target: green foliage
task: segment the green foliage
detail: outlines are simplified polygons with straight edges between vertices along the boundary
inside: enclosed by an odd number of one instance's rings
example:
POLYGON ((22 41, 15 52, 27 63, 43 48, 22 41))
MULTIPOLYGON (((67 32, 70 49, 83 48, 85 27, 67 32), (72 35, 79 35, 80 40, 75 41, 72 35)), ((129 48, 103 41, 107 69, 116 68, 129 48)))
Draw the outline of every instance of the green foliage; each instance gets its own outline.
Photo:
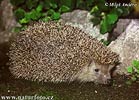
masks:
POLYGON ((17 20, 24 18, 25 14, 25 10, 21 8, 19 8, 14 12, 15 16, 19 16, 17 18, 17 20))
POLYGON ((130 80, 126 82, 128 83, 126 84, 129 84, 138 80, 139 76, 139 60, 133 60, 132 63, 132 65, 127 67, 127 71, 130 75, 130 80))
POLYGON ((75 3, 76 5, 76 0, 58 0, 58 4, 61 8, 62 5, 68 6, 67 7, 71 9, 69 10, 73 10, 74 6, 75 3))
POLYGON ((19 32, 26 29, 28 27, 25 25, 21 27, 14 27, 12 30, 12 32, 18 33, 19 32))
POLYGON ((36 8, 37 5, 39 0, 24 0, 26 5, 28 9, 31 9, 36 8))
POLYGON ((90 12, 93 16, 92 21, 94 24, 95 25, 101 24, 100 25, 100 33, 103 34, 107 33, 107 32, 111 33, 112 32, 114 27, 115 27, 117 22, 120 17, 122 17, 127 16, 130 12, 132 8, 131 7, 127 7, 119 6, 117 8, 113 6, 106 6, 105 3, 106 5, 106 0, 92 0, 93 4, 94 4, 90 12))
POLYGON ((111 42, 103 39, 101 39, 101 41, 104 45, 108 46, 110 43, 111 42))
POLYGON ((60 19, 60 15, 63 13, 70 11, 74 8, 73 6, 75 2, 72 2, 75 0, 65 0, 67 1, 63 0, 11 0, 9 1, 13 4, 14 8, 14 13, 18 22, 21 24, 21 27, 17 27, 13 28, 13 30, 11 31, 18 32, 25 29, 24 27, 29 23, 32 21, 36 21, 41 20, 46 22, 50 20, 58 20, 60 19))
POLYGON ((19 6, 25 2, 25 0, 10 0, 11 3, 16 6, 19 6))
POLYGON ((100 25, 100 32, 101 34, 105 34, 107 32, 112 32, 114 27, 116 26, 116 23, 120 17, 126 16, 130 13, 130 9, 129 7, 125 7, 119 6, 116 8, 117 7, 107 6, 105 5, 106 1, 107 0, 10 0, 10 1, 14 6, 14 12, 17 19, 21 25, 25 25, 32 21, 42 20, 43 21, 56 20, 60 19, 60 15, 63 13, 74 10, 75 9, 82 9, 90 11, 93 17, 91 20, 94 24, 95 25, 100 25))
POLYGON ((60 13, 62 13, 66 12, 70 10, 70 8, 64 5, 62 5, 59 10, 60 13))
POLYGON ((51 17, 53 20, 58 20, 60 17, 60 13, 58 12, 54 12, 51 17))
MULTIPOLYGON (((34 21, 41 20, 46 22, 50 20, 58 20, 60 19, 60 15, 63 13, 70 11, 77 8, 86 9, 93 4, 90 3, 94 0, 11 0, 9 1, 13 4, 14 8, 14 13, 18 22, 23 26, 20 28, 12 29, 16 31, 18 30, 23 28, 25 24, 26 26, 29 22, 34 21)), ((91 7, 89 8, 91 9, 91 7)))
POLYGON ((132 66, 128 66, 127 69, 128 74, 129 73, 133 73, 133 67, 132 66))
POLYGON ((75 3, 76 8, 81 9, 89 10, 90 11, 92 7, 95 0, 76 0, 76 5, 75 3))
POLYGON ((43 21, 56 20, 60 19, 60 15, 63 13, 70 11, 71 10, 70 6, 71 7, 72 0, 67 0, 66 2, 62 0, 60 0, 60 5, 59 2, 56 0, 10 0, 10 1, 15 7, 14 13, 18 22, 22 25, 25 25, 32 21, 42 20, 43 21))

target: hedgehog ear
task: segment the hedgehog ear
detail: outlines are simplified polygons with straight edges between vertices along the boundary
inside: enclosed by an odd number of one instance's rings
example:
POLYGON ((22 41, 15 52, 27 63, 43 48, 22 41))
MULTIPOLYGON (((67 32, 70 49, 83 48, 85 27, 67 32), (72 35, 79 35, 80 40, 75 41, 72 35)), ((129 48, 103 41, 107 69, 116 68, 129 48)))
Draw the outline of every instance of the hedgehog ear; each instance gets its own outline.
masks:
POLYGON ((110 73, 111 76, 113 76, 113 74, 116 70, 117 68, 115 64, 111 64, 110 66, 109 64, 109 69, 108 69, 110 73))
POLYGON ((112 68, 116 69, 118 66, 119 64, 120 66, 121 62, 117 62, 119 63, 111 64, 109 66, 109 70, 114 69, 112 68))
POLYGON ((115 67, 115 64, 110 64, 108 69, 111 70, 115 69, 116 65, 115 67))

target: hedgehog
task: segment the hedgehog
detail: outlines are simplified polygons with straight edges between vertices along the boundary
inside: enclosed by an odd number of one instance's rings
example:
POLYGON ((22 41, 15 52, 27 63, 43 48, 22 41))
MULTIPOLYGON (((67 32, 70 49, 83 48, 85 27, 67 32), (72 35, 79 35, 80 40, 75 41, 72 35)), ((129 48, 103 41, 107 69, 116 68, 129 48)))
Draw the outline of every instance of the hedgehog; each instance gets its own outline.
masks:
POLYGON ((108 84, 111 77, 110 70, 119 63, 119 55, 112 51, 95 38, 94 38, 89 34, 78 28, 67 24, 61 21, 54 21, 44 22, 38 21, 40 22, 35 22, 31 25, 29 25, 27 29, 23 31, 20 32, 12 41, 8 55, 9 55, 9 62, 10 66, 9 67, 10 71, 15 78, 21 78, 32 81, 45 82, 55 82, 53 83, 61 82, 72 82, 78 80, 76 81, 83 82, 95 82, 104 84, 108 84))

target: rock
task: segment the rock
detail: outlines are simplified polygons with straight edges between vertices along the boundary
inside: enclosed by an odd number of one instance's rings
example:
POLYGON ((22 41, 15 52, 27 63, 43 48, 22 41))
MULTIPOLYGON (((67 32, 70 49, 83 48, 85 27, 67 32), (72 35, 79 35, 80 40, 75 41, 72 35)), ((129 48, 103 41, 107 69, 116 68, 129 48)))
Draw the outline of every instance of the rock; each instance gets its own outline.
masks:
POLYGON ((1 31, 0 34, 0 44, 3 43, 8 42, 10 38, 10 37, 14 34, 8 31, 1 31))
POLYGON ((99 30, 99 26, 93 26, 93 24, 90 20, 92 16, 91 16, 89 12, 84 10, 75 10, 72 12, 65 13, 61 15, 62 20, 63 20, 68 24, 73 26, 78 27, 83 30, 87 33, 91 34, 91 35, 99 40, 103 39, 107 40, 107 38, 108 34, 102 35, 100 34, 99 30))
POLYGON ((117 73, 122 74, 127 74, 127 72, 126 67, 131 65, 132 61, 136 59, 138 59, 139 61, 139 20, 135 19, 137 20, 133 19, 135 20, 131 20, 130 24, 127 27, 125 31, 126 32, 124 32, 119 36, 117 40, 112 42, 109 46, 112 50, 112 51, 116 52, 120 55, 121 59, 121 63, 118 68, 117 71, 117 73))
POLYGON ((2 25, 5 30, 9 30, 15 26, 16 26, 17 23, 14 16, 13 11, 13 6, 11 5, 10 0, 4 0, 1 2, 0 9, 1 10, 0 13, 1 11, 1 16, 0 16, 2 23, 2 25))
POLYGON ((111 42, 112 41, 114 40, 124 32, 127 26, 128 26, 131 21, 131 19, 119 19, 117 23, 116 22, 116 26, 113 31, 113 32, 109 34, 108 38, 111 42))
POLYGON ((9 32, 11 31, 13 27, 17 26, 18 24, 15 19, 13 12, 13 7, 10 3, 10 0, 2 0, 0 4, 0 81, 2 77, 2 73, 4 73, 6 72, 3 72, 3 68, 4 70, 9 68, 6 67, 6 63, 8 62, 8 58, 7 54, 9 47, 9 40, 11 37, 12 35, 13 37, 13 33, 9 32))
POLYGON ((10 0, 3 0, 0 5, 0 24, 1 22, 0 27, 0 43, 7 42, 11 36, 12 34, 10 32, 13 27, 18 26, 20 25, 16 22, 13 12, 13 7, 10 2, 10 0))

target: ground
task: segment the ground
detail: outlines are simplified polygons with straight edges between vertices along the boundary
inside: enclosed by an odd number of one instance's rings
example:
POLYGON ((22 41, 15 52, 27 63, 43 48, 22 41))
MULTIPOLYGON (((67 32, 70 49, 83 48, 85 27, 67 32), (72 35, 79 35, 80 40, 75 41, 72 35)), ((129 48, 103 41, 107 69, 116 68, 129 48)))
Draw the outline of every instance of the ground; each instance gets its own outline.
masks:
POLYGON ((56 83, 58 84, 50 83, 40 83, 28 81, 27 80, 15 79, 14 78, 10 76, 11 77, 5 77, 5 80, 1 80, 0 83, 0 97, 1 95, 5 96, 9 95, 10 96, 19 96, 24 95, 22 96, 29 95, 27 96, 35 95, 52 96, 56 97, 55 98, 54 100, 139 100, 139 84, 137 83, 132 83, 131 85, 127 85, 124 80, 126 79, 123 76, 117 77, 114 79, 115 81, 112 86, 96 84, 92 83, 81 83, 77 82, 69 83, 56 83))
MULTIPOLYGON (((0 46, 1 55, 0 58, 0 96, 33 96, 34 95, 50 97, 54 97, 55 98, 51 100, 139 100, 139 83, 133 83, 130 85, 126 84, 127 78, 124 76, 117 76, 112 80, 114 80, 112 85, 103 85, 91 83, 82 83, 78 82, 68 83, 41 83, 33 82, 21 79, 16 79, 11 75, 9 70, 8 69, 8 65, 6 65, 8 58, 6 55, 8 47, 7 49, 6 47, 4 46, 8 44, 4 44, 0 46)), ((50 100, 52 99, 48 99, 46 100, 50 100)), ((0 98, 0 100, 1 100, 1 97, 0 98)), ((8 99, 11 100, 13 99, 8 99)))

